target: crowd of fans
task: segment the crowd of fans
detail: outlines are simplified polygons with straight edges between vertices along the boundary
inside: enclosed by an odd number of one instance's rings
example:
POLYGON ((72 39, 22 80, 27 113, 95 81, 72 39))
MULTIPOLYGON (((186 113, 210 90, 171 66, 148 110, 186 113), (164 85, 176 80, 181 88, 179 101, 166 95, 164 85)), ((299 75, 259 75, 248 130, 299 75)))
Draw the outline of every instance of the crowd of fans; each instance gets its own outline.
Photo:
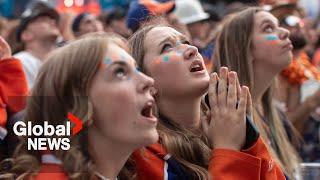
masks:
POLYGON ((0 144, 1 153, 0 178, 70 179, 208 179, 244 180, 265 179, 316 179, 320 177, 320 169, 307 175, 303 174, 302 163, 320 163, 320 15, 315 19, 308 17, 304 9, 295 1, 277 1, 270 3, 245 4, 237 2, 220 7, 194 0, 157 1, 153 0, 137 0, 131 2, 128 9, 117 7, 98 16, 87 12, 75 15, 59 13, 47 4, 40 2, 25 10, 20 19, 10 20, 0 17, 0 144), (17 137, 12 131, 15 122, 28 121, 42 125, 45 120, 54 125, 66 123, 66 115, 70 112, 83 120, 83 130, 71 139, 70 151, 45 151, 27 150, 27 137, 17 137))

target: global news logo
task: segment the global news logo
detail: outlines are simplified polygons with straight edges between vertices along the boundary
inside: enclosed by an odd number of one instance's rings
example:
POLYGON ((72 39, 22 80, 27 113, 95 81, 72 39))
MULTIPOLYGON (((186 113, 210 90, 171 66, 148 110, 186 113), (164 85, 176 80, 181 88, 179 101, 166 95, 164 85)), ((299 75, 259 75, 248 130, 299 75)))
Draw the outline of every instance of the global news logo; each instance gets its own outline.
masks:
POLYGON ((14 124, 13 129, 15 135, 20 136, 28 136, 27 141, 27 146, 28 150, 70 150, 70 137, 75 135, 79 133, 83 127, 82 120, 77 117, 71 113, 67 114, 68 121, 63 125, 51 125, 46 121, 44 121, 43 125, 33 125, 31 121, 27 122, 19 121, 14 124), (71 122, 76 125, 71 129, 71 122))

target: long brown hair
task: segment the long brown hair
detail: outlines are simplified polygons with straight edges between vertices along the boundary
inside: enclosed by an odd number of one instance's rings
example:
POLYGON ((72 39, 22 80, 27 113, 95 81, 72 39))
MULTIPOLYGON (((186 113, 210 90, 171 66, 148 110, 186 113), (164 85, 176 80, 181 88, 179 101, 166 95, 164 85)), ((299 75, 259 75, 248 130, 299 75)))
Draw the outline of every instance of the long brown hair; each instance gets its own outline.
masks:
MULTIPOLYGON (((231 70, 237 72, 239 78, 240 84, 248 86, 251 90, 254 88, 253 59, 251 51, 252 51, 252 38, 254 23, 254 17, 257 12, 263 11, 262 9, 255 7, 251 7, 236 14, 229 15, 223 23, 221 31, 218 34, 216 41, 214 56, 214 61, 216 70, 223 66, 227 67, 231 70)), ((262 103, 263 112, 266 122, 262 121, 255 121, 262 136, 265 141, 271 140, 272 148, 266 143, 273 155, 275 159, 280 160, 279 162, 283 170, 293 179, 294 172, 298 166, 299 158, 297 152, 289 141, 285 131, 283 122, 280 120, 279 115, 272 104, 272 87, 271 85, 263 95, 261 104, 262 103), (266 127, 268 126, 270 130, 269 135, 266 127)), ((257 110, 254 114, 255 119, 257 119, 259 113, 257 110)))
MULTIPOLYGON (((178 124, 161 114, 161 109, 156 109, 157 115, 161 121, 158 126, 158 130, 160 137, 160 142, 165 148, 183 167, 189 174, 190 179, 207 179, 208 175, 208 167, 211 149, 209 143, 207 139, 203 134, 197 135, 190 131, 182 127, 178 124)), ((152 21, 148 22, 146 26, 137 31, 129 40, 129 46, 131 54, 137 62, 138 66, 144 74, 148 74, 148 71, 144 67, 145 45, 145 40, 147 33, 151 30, 156 27, 163 27, 168 25, 160 20, 162 19, 153 19, 152 21)), ((156 99, 161 98, 161 94, 157 95, 156 99)))
MULTIPOLYGON (((88 98, 89 90, 92 80, 99 68, 107 50, 107 45, 111 43, 122 45, 120 40, 110 35, 104 34, 94 34, 90 36, 84 37, 52 52, 38 74, 35 85, 32 90, 31 96, 28 100, 26 110, 25 122, 31 121, 33 125, 37 124, 42 125, 44 121, 48 121, 51 125, 65 124, 67 113, 70 112, 84 121, 84 126, 80 133, 71 137, 71 148, 67 151, 52 151, 51 153, 62 161, 62 167, 70 179, 95 179, 95 164, 88 152, 88 123, 93 119, 93 107, 88 98)), ((29 173, 37 173, 41 165, 41 151, 27 151, 27 137, 23 137, 14 154, 12 161, 12 167, 9 172, 22 179, 33 175, 29 173)), ((119 178, 126 179, 133 178, 131 161, 128 161, 120 173, 119 178)))

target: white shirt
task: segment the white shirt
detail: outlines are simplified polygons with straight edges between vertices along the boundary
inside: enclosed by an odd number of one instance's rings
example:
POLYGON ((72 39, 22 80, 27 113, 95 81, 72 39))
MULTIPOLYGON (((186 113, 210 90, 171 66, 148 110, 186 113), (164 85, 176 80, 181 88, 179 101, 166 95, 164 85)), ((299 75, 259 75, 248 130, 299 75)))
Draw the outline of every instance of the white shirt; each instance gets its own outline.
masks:
POLYGON ((41 66, 43 63, 37 58, 30 53, 26 51, 21 51, 21 52, 14 54, 14 57, 20 60, 23 66, 24 71, 27 79, 29 89, 31 89, 32 88, 39 70, 41 66))

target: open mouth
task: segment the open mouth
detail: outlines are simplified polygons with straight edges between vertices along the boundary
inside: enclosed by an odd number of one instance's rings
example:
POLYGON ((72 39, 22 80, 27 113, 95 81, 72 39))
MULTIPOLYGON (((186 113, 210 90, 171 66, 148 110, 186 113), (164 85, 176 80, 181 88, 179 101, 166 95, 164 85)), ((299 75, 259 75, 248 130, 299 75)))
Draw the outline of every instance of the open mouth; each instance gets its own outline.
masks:
POLYGON ((152 118, 153 116, 153 114, 152 109, 154 105, 154 101, 148 101, 143 108, 141 112, 141 115, 148 118, 152 118))
POLYGON ((194 60, 190 66, 189 71, 191 72, 195 72, 204 70, 204 68, 202 62, 198 60, 195 60, 195 62, 194 60))

